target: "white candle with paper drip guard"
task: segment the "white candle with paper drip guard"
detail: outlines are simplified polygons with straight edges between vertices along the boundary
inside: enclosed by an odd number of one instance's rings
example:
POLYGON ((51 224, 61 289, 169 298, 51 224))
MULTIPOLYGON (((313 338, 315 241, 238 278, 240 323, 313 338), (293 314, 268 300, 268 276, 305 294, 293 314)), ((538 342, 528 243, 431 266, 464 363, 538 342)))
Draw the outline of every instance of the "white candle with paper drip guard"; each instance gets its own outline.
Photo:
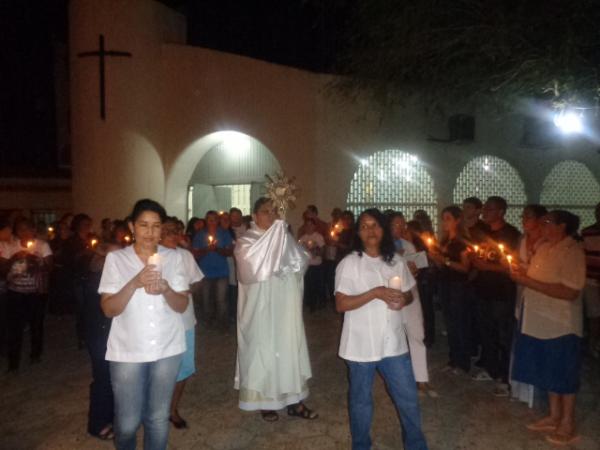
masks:
MULTIPOLYGON (((400 276, 394 276, 388 280, 388 286, 389 288, 401 291, 402 285, 402 280, 400 276)), ((393 310, 397 310, 401 309, 401 307, 399 303, 391 303, 393 304, 388 304, 388 308, 393 310)))
MULTIPOLYGON (((153 265, 155 266, 154 271, 158 272, 160 275, 162 271, 160 255, 157 253, 155 253, 148 257, 148 263, 149 265, 153 265)), ((158 289, 158 280, 153 286, 153 288, 158 289)))

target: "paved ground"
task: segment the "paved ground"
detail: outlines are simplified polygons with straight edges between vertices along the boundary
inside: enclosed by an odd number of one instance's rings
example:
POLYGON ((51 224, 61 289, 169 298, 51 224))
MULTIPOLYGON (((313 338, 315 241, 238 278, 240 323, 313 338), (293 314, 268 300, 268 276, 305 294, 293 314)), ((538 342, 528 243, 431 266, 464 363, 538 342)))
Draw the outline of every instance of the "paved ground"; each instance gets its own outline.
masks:
MULTIPOLYGON (((340 319, 334 312, 323 310, 305 318, 314 376, 307 405, 319 411, 321 418, 312 422, 284 416, 276 423, 264 423, 257 414, 241 412, 237 407, 236 391, 232 388, 235 352, 235 336, 200 329, 198 333, 198 373, 189 383, 179 411, 191 426, 186 431, 172 430, 169 449, 349 449, 349 432, 346 408, 347 384, 345 366, 336 356, 340 319)), ((42 364, 29 367, 26 360, 18 377, 4 375, 5 361, 0 369, 0 449, 111 449, 111 443, 102 442, 85 434, 90 370, 86 352, 77 350, 74 341, 74 323, 71 317, 50 317, 46 320, 47 347, 42 364)), ((444 337, 438 336, 438 342, 430 353, 430 368, 433 384, 441 396, 437 399, 422 398, 424 429, 431 449, 531 450, 552 448, 541 436, 527 431, 523 425, 536 417, 536 413, 520 403, 493 397, 491 383, 477 383, 463 377, 443 373, 439 370, 446 363, 444 337)), ((588 360, 585 365, 583 389, 578 398, 578 418, 582 440, 573 448, 600 450, 600 364, 588 360)), ((380 380, 375 385, 376 408, 373 427, 374 449, 402 449, 397 416, 380 380)))

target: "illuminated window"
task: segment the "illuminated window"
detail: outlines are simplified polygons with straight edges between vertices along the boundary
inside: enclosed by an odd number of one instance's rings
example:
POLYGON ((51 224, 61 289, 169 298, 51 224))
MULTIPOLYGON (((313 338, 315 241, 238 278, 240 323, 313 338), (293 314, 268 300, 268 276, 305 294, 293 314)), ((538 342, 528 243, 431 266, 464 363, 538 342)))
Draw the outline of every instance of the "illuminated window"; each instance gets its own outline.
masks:
POLYGON ((381 210, 392 209, 402 211, 409 221, 414 211, 420 209, 427 211, 435 225, 437 221, 437 199, 434 189, 433 180, 417 157, 400 150, 395 149, 378 152, 361 161, 360 166, 353 176, 347 198, 347 208, 357 214, 368 208, 376 207, 381 210))
POLYGON ((572 212, 580 217, 582 227, 590 225, 595 222, 594 213, 595 206, 600 200, 600 185, 590 170, 582 163, 570 160, 558 163, 551 171, 544 180, 540 197, 540 203, 550 209, 565 209, 572 212))
POLYGON ((236 184, 234 185, 221 185, 216 187, 226 188, 230 188, 231 202, 230 201, 231 207, 236 207, 241 210, 243 215, 247 215, 251 214, 251 184, 236 184))
POLYGON ((501 196, 508 202, 508 208, 506 216, 506 221, 515 226, 520 227, 522 210, 527 201, 523 182, 515 169, 505 160, 489 155, 473 158, 463 169, 457 179, 453 194, 454 203, 460 205, 465 198, 475 196, 484 201, 490 196, 501 196))

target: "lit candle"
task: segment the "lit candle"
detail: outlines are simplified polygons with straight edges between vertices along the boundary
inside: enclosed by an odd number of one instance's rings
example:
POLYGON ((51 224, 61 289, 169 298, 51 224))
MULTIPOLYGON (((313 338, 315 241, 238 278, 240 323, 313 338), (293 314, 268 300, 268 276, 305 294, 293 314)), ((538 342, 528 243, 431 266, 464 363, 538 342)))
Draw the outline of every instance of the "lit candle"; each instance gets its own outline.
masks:
POLYGON ((335 232, 333 231, 332 232, 331 230, 330 235, 332 238, 335 236, 335 232))
POLYGON ((50 226, 49 228, 48 226, 48 231, 49 233, 53 233, 54 232, 54 228, 50 226))
MULTIPOLYGON (((400 276, 394 276, 388 280, 388 287, 392 289, 399 290, 401 290, 402 286, 402 280, 400 276)), ((394 302, 392 303, 388 303, 388 308, 392 310, 400 310, 402 305, 398 302, 394 302)))
POLYGON ((498 247, 501 253, 504 253, 505 249, 505 248, 504 244, 500 243, 499 245, 498 243, 498 247))
POLYGON ((512 266, 513 256, 511 255, 507 255, 506 258, 509 266, 509 270, 512 271, 512 266))
POLYGON ((473 247, 473 251, 476 253, 480 252, 479 251, 479 247, 478 245, 474 245, 473 247))
POLYGON ((313 242, 314 241, 310 240, 307 242, 307 245, 309 249, 312 248, 313 242))
POLYGON ((214 239, 212 235, 209 235, 208 238, 208 242, 209 246, 213 244, 214 239))
POLYGON ((426 242, 429 247, 431 247, 433 244, 434 243, 433 238, 429 237, 428 237, 426 242))
POLYGON ((217 214, 222 215, 224 214, 224 211, 218 211, 220 212, 217 214))
POLYGON ((388 287, 392 289, 401 290, 402 284, 402 280, 400 276, 394 276, 388 280, 388 287))
POLYGON ((28 241, 26 245, 27 249, 29 250, 34 246, 34 242, 32 241, 28 241))
POLYGON ((98 241, 97 239, 92 239, 91 242, 91 247, 93 248, 97 245, 98 241))
POLYGON ((124 240, 128 243, 130 243, 131 239, 130 236, 126 235, 124 238, 124 240))
POLYGON ((155 253, 148 257, 148 264, 150 265, 154 265, 156 270, 160 272, 161 268, 160 267, 161 260, 160 259, 160 255, 157 253, 155 253))

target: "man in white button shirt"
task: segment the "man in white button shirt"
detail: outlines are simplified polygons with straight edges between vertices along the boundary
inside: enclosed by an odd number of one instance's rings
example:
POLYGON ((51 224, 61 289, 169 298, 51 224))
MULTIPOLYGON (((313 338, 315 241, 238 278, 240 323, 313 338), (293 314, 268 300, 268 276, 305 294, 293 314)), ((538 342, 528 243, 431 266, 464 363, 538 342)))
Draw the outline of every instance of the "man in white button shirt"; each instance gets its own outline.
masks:
POLYGON ((403 431, 404 448, 408 450, 426 450, 427 446, 421 427, 417 390, 404 329, 402 309, 413 300, 411 292, 416 283, 405 262, 396 255, 393 241, 385 223, 385 216, 376 209, 368 209, 359 216, 357 233, 354 239, 354 251, 341 261, 336 271, 336 306, 338 311, 345 313, 344 322, 338 355, 348 364, 350 385, 349 400, 350 423, 353 450, 366 450, 371 448, 370 428, 373 414, 372 386, 375 372, 379 371, 385 381, 389 393, 400 415, 403 431))

